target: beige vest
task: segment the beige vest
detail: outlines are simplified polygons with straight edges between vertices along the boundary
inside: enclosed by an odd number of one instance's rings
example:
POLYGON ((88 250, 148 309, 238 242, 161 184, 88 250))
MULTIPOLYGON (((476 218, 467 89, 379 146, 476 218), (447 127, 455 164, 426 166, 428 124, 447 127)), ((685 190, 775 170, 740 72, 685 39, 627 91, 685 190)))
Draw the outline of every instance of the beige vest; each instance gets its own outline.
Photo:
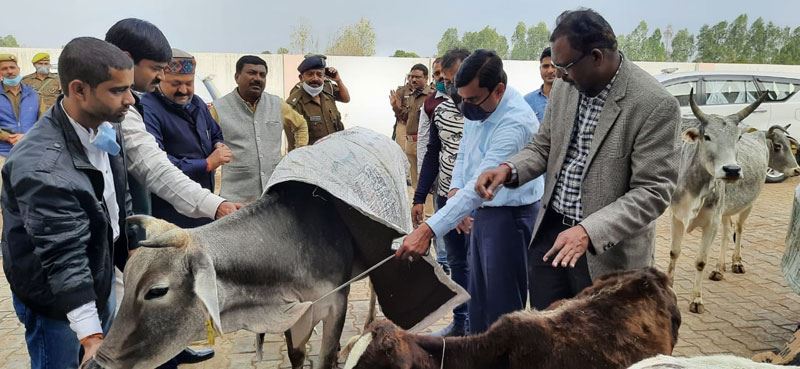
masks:
POLYGON ((229 146, 233 154, 233 160, 222 167, 221 191, 220 196, 232 202, 252 202, 260 197, 274 169, 281 158, 280 150, 283 131, 282 118, 282 100, 278 97, 264 92, 253 114, 236 90, 232 92, 215 101, 214 105, 218 114, 225 143, 229 146))

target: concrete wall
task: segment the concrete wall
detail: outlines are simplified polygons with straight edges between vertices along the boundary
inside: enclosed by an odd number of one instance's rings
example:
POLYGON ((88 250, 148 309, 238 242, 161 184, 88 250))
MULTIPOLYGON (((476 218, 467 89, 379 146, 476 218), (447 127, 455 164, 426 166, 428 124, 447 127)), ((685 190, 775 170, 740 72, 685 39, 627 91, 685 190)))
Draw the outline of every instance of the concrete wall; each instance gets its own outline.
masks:
MULTIPOLYGON (((351 103, 339 105, 346 126, 363 126, 390 136, 394 120, 393 114, 388 104, 389 91, 396 88, 404 82, 405 76, 414 64, 421 63, 430 67, 432 59, 427 58, 358 57, 330 56, 327 63, 338 69, 351 95, 351 103)), ((198 80, 213 74, 213 82, 222 95, 235 89, 234 75, 236 62, 242 54, 204 53, 193 53, 197 59, 198 80)), ((800 66, 729 64, 647 62, 636 63, 651 74, 659 74, 665 68, 677 68, 678 72, 697 71, 751 71, 800 73, 800 66)), ((298 73, 296 69, 302 59, 300 55, 260 55, 268 63, 267 91, 285 98, 290 90, 298 81, 298 73)), ((524 94, 537 88, 542 84, 538 71, 538 61, 505 61, 505 67, 509 80, 509 85, 524 94)), ((50 52, 54 64, 57 60, 60 49, 0 48, 0 53, 11 53, 17 55, 24 74, 31 73, 34 69, 30 61, 35 53, 42 51, 50 52)), ((199 96, 208 96, 200 92, 199 96)))

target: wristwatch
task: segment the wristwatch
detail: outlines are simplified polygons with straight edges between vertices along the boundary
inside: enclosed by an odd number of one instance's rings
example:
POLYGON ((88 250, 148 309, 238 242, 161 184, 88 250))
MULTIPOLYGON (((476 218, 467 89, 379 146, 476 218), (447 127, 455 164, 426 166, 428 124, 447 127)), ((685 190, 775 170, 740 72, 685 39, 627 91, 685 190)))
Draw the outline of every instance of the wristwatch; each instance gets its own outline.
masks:
POLYGON ((511 175, 509 179, 508 179, 504 182, 505 184, 514 183, 518 181, 518 173, 516 168, 512 163, 508 162, 503 163, 499 165, 508 167, 511 171, 511 175))

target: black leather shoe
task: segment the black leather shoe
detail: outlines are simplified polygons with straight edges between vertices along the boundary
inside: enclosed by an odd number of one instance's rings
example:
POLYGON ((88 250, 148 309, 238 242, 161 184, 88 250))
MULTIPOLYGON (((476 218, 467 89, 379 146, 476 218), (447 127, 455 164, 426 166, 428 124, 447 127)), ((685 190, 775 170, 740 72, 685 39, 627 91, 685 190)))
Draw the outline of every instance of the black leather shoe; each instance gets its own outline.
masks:
POLYGON ((199 363, 213 358, 215 353, 213 349, 206 349, 194 350, 187 347, 182 352, 177 355, 174 359, 178 364, 190 364, 199 363))

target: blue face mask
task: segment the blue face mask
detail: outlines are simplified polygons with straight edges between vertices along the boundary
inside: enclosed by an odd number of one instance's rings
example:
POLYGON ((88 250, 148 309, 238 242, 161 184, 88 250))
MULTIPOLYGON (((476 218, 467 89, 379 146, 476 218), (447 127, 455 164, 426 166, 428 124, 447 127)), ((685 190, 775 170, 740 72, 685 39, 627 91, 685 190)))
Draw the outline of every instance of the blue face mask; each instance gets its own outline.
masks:
POLYGON ((98 132, 91 144, 97 148, 113 156, 118 155, 121 149, 119 145, 116 141, 116 132, 112 126, 107 123, 102 123, 98 128, 98 132))
POLYGON ((489 112, 480 107, 491 95, 491 93, 480 102, 476 104, 465 102, 467 101, 461 101, 461 103, 457 105, 459 110, 461 111, 465 118, 475 121, 483 121, 489 117, 493 112, 489 112))
POLYGON ((445 83, 442 81, 438 81, 440 82, 436 82, 436 90, 442 93, 446 93, 447 92, 446 90, 445 83))
POLYGON ((22 75, 20 74, 14 78, 4 77, 3 80, 3 84, 7 86, 13 87, 19 85, 22 79, 22 75))

